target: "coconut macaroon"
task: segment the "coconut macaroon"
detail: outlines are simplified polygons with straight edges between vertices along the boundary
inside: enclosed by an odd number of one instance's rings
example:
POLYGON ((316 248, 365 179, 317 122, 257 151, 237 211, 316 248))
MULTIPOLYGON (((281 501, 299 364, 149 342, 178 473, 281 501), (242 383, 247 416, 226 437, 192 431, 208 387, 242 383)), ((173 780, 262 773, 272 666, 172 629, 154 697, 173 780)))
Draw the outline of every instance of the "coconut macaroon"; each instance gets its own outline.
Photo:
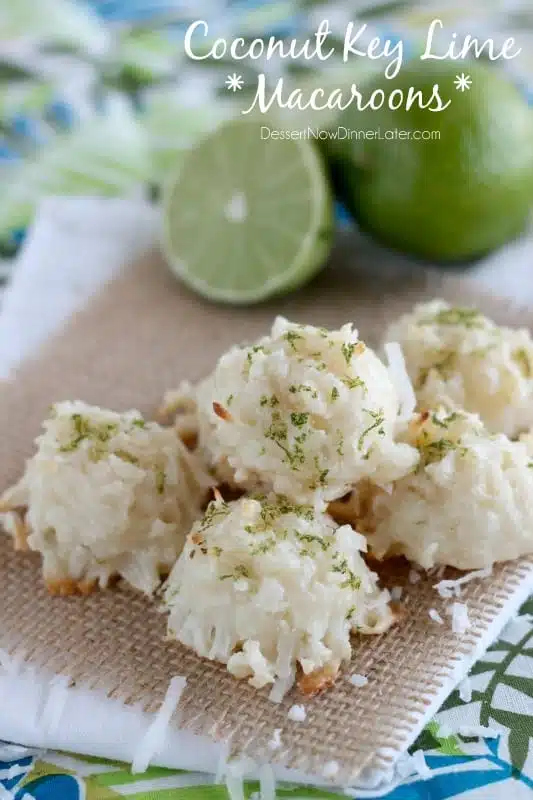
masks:
POLYGON ((464 570, 490 567, 495 562, 515 559, 533 552, 533 462, 526 442, 511 441, 504 434, 489 434, 477 415, 440 409, 418 415, 409 426, 408 440, 419 450, 421 458, 419 466, 412 474, 395 483, 391 493, 380 492, 374 497, 372 507, 373 531, 368 538, 373 553, 381 558, 389 554, 401 554, 425 568, 441 565, 450 565, 464 570))
POLYGON ((226 663, 228 671, 238 678, 247 678, 256 689, 273 683, 271 698, 278 702, 293 683, 297 667, 300 672, 300 688, 311 695, 333 681, 341 662, 351 656, 350 632, 382 633, 393 621, 388 592, 379 589, 376 576, 366 565, 361 555, 366 546, 365 539, 348 526, 338 527, 330 517, 308 505, 297 505, 282 497, 270 495, 225 503, 220 496, 210 504, 202 521, 196 523, 166 585, 165 602, 169 612, 169 634, 204 657, 226 663))
POLYGON ((37 452, 28 462, 21 481, 5 493, 0 506, 6 512, 7 530, 14 535, 18 549, 25 546, 42 554, 44 577, 50 592, 62 594, 87 592, 99 585, 104 588, 112 576, 121 576, 133 586, 150 595, 159 584, 161 572, 168 572, 179 554, 192 524, 201 514, 211 480, 206 471, 171 429, 165 430, 155 423, 146 422, 136 410, 120 414, 77 402, 63 402, 52 407, 51 416, 44 423, 44 432, 36 439, 37 452), (13 509, 26 508, 24 522, 13 509))
POLYGON ((442 404, 478 413, 489 430, 494 433, 500 432, 512 437, 533 425, 533 341, 528 330, 500 327, 474 309, 452 307, 440 299, 419 305, 392 325, 387 332, 385 341, 395 341, 401 345, 410 377, 415 389, 420 409, 434 408, 442 404))
POLYGON ((370 476, 378 483, 396 479, 410 470, 416 462, 417 452, 407 445, 395 443, 394 438, 400 407, 398 395, 388 370, 371 349, 358 339, 357 331, 349 324, 336 331, 291 323, 277 317, 270 334, 253 346, 233 348, 220 359, 213 373, 197 390, 199 437, 200 448, 215 469, 229 465, 237 484, 247 488, 264 485, 299 502, 321 503, 340 497, 357 481, 370 476))

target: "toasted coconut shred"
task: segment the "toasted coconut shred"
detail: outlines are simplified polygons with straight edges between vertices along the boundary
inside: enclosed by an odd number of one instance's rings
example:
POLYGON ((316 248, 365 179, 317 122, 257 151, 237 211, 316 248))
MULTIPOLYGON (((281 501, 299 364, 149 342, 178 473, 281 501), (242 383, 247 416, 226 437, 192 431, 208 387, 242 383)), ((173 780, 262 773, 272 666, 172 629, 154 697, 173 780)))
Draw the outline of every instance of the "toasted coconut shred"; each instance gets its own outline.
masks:
MULTIPOLYGON (((53 593, 87 593, 98 585, 105 587, 113 575, 122 576, 133 586, 149 594, 160 584, 160 570, 169 571, 182 548, 187 532, 198 517, 212 479, 194 455, 188 452, 174 432, 145 421, 137 411, 120 414, 76 402, 56 404, 44 426, 44 433, 36 440, 37 452, 27 463, 24 475, 19 483, 5 493, 2 499, 4 506, 27 507, 24 523, 28 531, 27 546, 42 553, 44 579, 53 593)), ((16 545, 21 546, 20 528, 11 527, 16 545)))
POLYGON ((366 565, 361 555, 366 546, 365 539, 348 526, 339 526, 326 514, 314 510, 313 506, 296 504, 280 496, 266 495, 226 503, 219 497, 210 504, 203 519, 196 523, 166 585, 164 597, 169 613, 169 635, 195 650, 199 655, 225 663, 229 672, 256 687, 271 686, 270 699, 278 703, 295 681, 297 668, 302 672, 298 682, 305 694, 313 694, 331 684, 341 664, 351 657, 350 632, 369 634, 386 629, 394 619, 388 592, 379 589, 376 576, 366 565))

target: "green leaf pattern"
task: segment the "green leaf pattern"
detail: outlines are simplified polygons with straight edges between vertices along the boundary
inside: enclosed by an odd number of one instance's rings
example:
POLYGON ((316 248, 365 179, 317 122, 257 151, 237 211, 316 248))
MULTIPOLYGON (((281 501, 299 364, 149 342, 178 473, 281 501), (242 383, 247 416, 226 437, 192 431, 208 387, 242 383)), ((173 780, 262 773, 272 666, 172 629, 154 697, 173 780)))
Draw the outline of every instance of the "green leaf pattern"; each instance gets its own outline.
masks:
POLYGON ((524 771, 533 776, 533 598, 522 607, 519 615, 508 624, 502 633, 500 639, 491 646, 483 658, 475 664, 470 673, 472 697, 469 703, 461 701, 458 690, 453 692, 444 704, 436 720, 456 728, 462 724, 466 726, 483 726, 502 731, 509 759, 516 770, 524 771))

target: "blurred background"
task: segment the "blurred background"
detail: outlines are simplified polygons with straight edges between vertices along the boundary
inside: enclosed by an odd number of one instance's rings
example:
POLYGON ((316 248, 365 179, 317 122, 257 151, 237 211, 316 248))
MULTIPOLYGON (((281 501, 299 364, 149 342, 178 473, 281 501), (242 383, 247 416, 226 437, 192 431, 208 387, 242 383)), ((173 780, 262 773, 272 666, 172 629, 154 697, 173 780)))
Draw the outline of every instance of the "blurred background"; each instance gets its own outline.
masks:
MULTIPOLYGON (((355 19, 368 24, 366 39, 376 35, 395 40, 403 38, 410 53, 418 52, 431 20, 438 15, 449 30, 500 40, 516 35, 523 50, 519 58, 501 65, 526 99, 533 102, 533 7, 530 0, 342 0, 321 3, 314 0, 0 0, 0 269, 3 280, 7 279, 42 198, 53 195, 84 195, 134 197, 157 202, 163 178, 181 162, 200 138, 243 107, 245 93, 253 91, 261 66, 254 61, 237 65, 245 87, 238 93, 227 91, 225 80, 236 68, 231 60, 192 62, 184 55, 183 37, 188 25, 198 17, 208 20, 213 37, 311 37, 321 19, 327 18, 334 33, 341 38, 348 20, 355 19)), ((341 63, 340 57, 321 66, 319 61, 280 64, 290 82, 297 86, 337 85, 357 79, 357 70, 367 66, 341 63)), ((348 219, 338 203, 335 216, 340 225, 348 219)))

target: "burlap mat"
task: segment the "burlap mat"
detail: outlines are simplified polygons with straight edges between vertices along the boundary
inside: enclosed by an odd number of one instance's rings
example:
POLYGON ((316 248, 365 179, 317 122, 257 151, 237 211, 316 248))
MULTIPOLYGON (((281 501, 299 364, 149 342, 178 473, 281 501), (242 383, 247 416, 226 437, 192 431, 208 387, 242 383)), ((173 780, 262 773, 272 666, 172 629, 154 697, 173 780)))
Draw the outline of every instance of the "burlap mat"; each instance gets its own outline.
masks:
MULTIPOLYGON (((258 692, 229 676, 222 666, 201 660, 177 644, 163 642, 165 619, 145 598, 123 587, 82 599, 50 598, 42 588, 38 556, 14 554, 7 538, 0 537, 0 648, 21 655, 35 667, 69 676, 75 684, 101 690, 128 703, 139 703, 147 710, 156 711, 174 674, 187 676, 187 688, 180 704, 181 726, 224 740, 231 734, 232 749, 260 759, 267 757, 318 775, 326 761, 339 762, 338 782, 353 782, 365 767, 383 767, 410 744, 424 718, 491 628, 533 577, 532 559, 499 567, 491 578, 469 584, 464 593, 473 626, 461 639, 452 634, 449 623, 441 627, 428 619, 428 609, 435 607, 444 615, 444 604, 433 589, 434 577, 411 586, 404 565, 390 565, 385 581, 393 585, 406 584, 407 618, 383 637, 356 638, 352 664, 331 691, 306 702, 307 718, 303 723, 289 722, 286 711, 301 699, 294 691, 279 707, 269 702, 265 692, 258 692), (367 687, 355 689, 345 678, 352 671, 369 676, 367 687), (266 746, 274 728, 281 728, 282 747, 273 754, 266 746)), ((503 323, 528 324, 528 316, 497 301, 479 297, 457 278, 422 277, 405 281, 364 279, 340 265, 327 272, 307 291, 273 305, 243 311, 204 304, 179 286, 155 256, 128 270, 108 287, 32 360, 24 363, 15 380, 0 387, 0 490, 17 479, 51 401, 76 398, 117 409, 135 407, 150 412, 164 391, 186 377, 194 381, 209 371, 220 352, 236 341, 251 339, 267 329, 275 312, 315 324, 334 325, 354 319, 364 338, 372 342, 386 320, 421 298, 439 294, 463 303, 475 301, 503 323)))

